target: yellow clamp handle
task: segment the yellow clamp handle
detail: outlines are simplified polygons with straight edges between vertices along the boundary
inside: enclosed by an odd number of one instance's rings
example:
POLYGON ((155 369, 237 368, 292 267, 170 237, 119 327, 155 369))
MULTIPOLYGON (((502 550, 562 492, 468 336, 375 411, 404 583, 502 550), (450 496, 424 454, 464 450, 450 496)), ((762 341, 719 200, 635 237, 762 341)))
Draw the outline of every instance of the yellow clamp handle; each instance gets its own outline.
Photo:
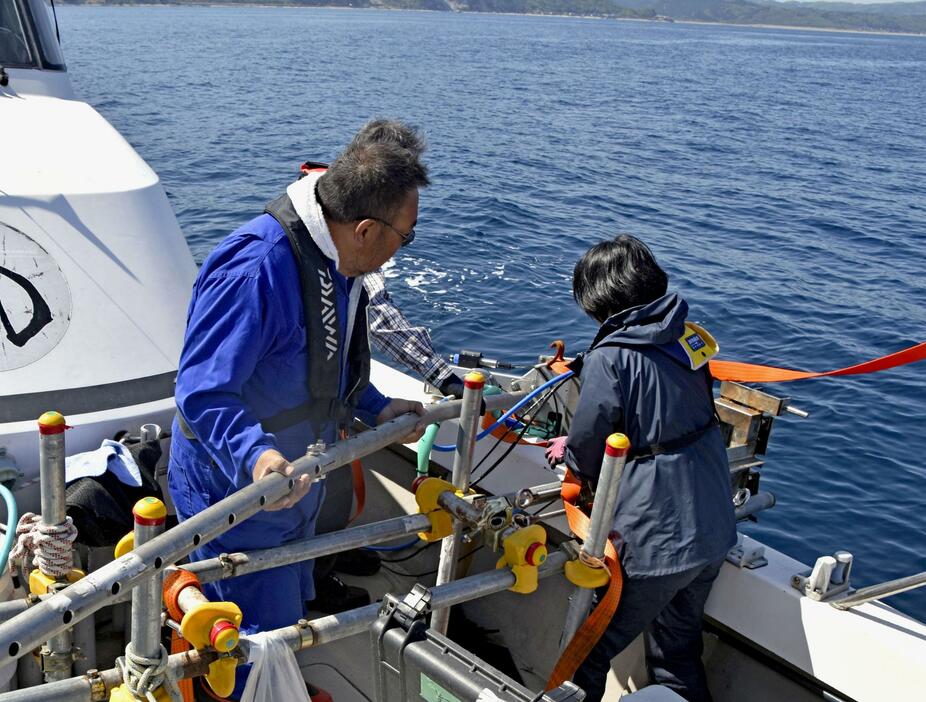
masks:
MULTIPOLYGON (((34 569, 29 576, 29 590, 31 594, 39 596, 48 594, 52 585, 62 581, 62 579, 47 575, 38 569, 34 569)), ((69 571, 63 578, 68 584, 72 584, 85 577, 86 573, 76 568, 69 571)))
MULTIPOLYGON (((237 647, 239 639, 239 629, 242 619, 242 613, 239 607, 231 602, 202 602, 186 612, 180 624, 181 634, 194 648, 199 649, 211 646, 221 653, 229 653, 237 647)), ((212 690, 220 697, 227 697, 233 692, 235 683, 235 669, 239 660, 234 656, 220 658, 211 663, 205 677, 212 690)))
MULTIPOLYGON (((428 517, 431 523, 431 529, 427 532, 419 532, 418 537, 428 542, 438 541, 452 534, 453 528, 453 521, 451 515, 441 508, 438 503, 439 496, 447 491, 463 496, 452 483, 438 478, 427 478, 418 485, 415 494, 415 498, 419 508, 419 513, 424 514, 428 517)), ((470 494, 475 494, 471 489, 470 494)))
MULTIPOLYGON (((143 702, 143 698, 139 698, 132 694, 124 683, 110 691, 109 702, 143 702)), ((163 685, 153 691, 154 697, 157 702, 172 702, 172 698, 163 685)))
POLYGON ((535 591, 538 586, 538 567, 546 560, 548 553, 546 542, 547 535, 545 530, 539 523, 520 529, 503 540, 503 555, 496 564, 496 568, 510 567, 516 578, 515 583, 509 590, 523 594, 528 594, 535 591))
POLYGON ((579 587, 591 589, 602 587, 608 583, 610 579, 610 575, 607 569, 602 567, 595 567, 577 559, 566 563, 564 567, 564 573, 567 579, 573 584, 579 587))

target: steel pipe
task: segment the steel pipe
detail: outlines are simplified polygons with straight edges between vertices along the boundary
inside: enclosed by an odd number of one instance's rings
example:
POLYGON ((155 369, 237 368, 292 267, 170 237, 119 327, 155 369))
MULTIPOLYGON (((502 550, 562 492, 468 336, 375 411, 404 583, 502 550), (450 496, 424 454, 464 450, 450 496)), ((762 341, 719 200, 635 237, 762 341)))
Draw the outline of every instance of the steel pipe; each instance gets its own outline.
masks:
MULTIPOLYGON (((58 412, 47 412, 38 419, 39 439, 39 454, 41 521, 43 525, 56 527, 66 523, 65 433, 66 427, 65 418, 58 412)), ((70 629, 65 628, 49 634, 47 641, 41 650, 43 662, 44 679, 50 682, 69 678, 72 674, 73 654, 70 629)), ((66 583, 66 579, 55 576, 57 581, 66 583)), ((43 573, 51 578, 53 573, 43 573)))
MULTIPOLYGON (((278 473, 272 473, 259 481, 247 486, 154 539, 92 573, 64 590, 0 625, 0 666, 24 655, 46 640, 96 611, 162 567, 175 562, 199 546, 227 531, 235 524, 251 516, 289 493, 300 474, 316 478, 356 459, 382 449, 411 432, 419 421, 426 423, 442 422, 458 416, 462 401, 450 401, 435 404, 421 417, 410 413, 389 421, 375 429, 358 434, 335 444, 319 455, 303 457, 293 462, 294 475, 288 477, 278 473)), ((515 393, 493 395, 486 398, 487 408, 491 410, 508 408, 526 395, 526 390, 515 393)))
MULTIPOLYGON (((156 659, 160 657, 161 641, 161 626, 163 569, 155 569, 153 576, 140 583, 132 591, 131 624, 131 645, 136 655, 146 658, 156 659)), ((141 547, 163 533, 167 513, 164 503, 152 496, 138 501, 133 510, 135 547, 141 547)))
POLYGON ((184 564, 182 568, 196 574, 202 584, 256 572, 383 542, 406 535, 429 530, 431 525, 427 515, 413 514, 325 534, 286 544, 280 547, 249 552, 229 554, 221 557, 184 564))
MULTIPOLYGON (((630 447, 629 439, 621 434, 612 434, 607 440, 595 497, 590 517, 589 527, 581 551, 595 561, 603 558, 607 541, 612 527, 622 474, 630 447)), ((561 641, 561 650, 565 649, 587 616, 592 602, 593 589, 577 586, 570 600, 561 641)))
POLYGON ((559 480, 553 482, 533 487, 525 488, 515 493, 514 500, 515 505, 522 508, 527 507, 537 502, 556 498, 560 496, 562 489, 562 484, 559 480))
MULTIPOLYGON (((295 651, 326 644, 368 631, 369 627, 379 616, 380 604, 375 603, 360 608, 277 629, 272 632, 283 637, 287 644, 295 651)), ((109 692, 122 682, 115 668, 94 674, 20 690, 0 695, 0 702, 101 702, 109 699, 109 692)), ((432 588, 432 606, 448 607, 506 590, 514 585, 515 577, 508 567, 478 574, 443 585, 432 588)), ((170 673, 178 679, 203 675, 218 655, 214 650, 201 651, 196 650, 170 656, 168 665, 170 673)), ((539 577, 543 579, 561 572, 568 557, 564 552, 556 551, 549 556, 539 571, 539 577)), ((246 654, 247 640, 244 636, 237 656, 243 660, 246 654)))
MULTIPOLYGON (((464 390, 451 478, 454 487, 464 496, 469 489, 476 439, 478 433, 485 377, 482 373, 475 371, 464 376, 464 390)), ((442 540, 436 582, 438 586, 451 582, 456 576, 458 555, 461 549, 463 524, 459 519, 454 519, 452 535, 442 540)), ((449 609, 444 607, 433 607, 430 624, 431 628, 445 635, 449 622, 449 609)))
POLYGON ((761 511, 772 508, 776 503, 776 498, 772 493, 766 492, 760 492, 755 495, 750 497, 743 505, 735 509, 735 517, 737 521, 745 519, 761 511))
MULTIPOLYGON (((226 554, 219 557, 186 564, 180 567, 196 574, 202 584, 248 574, 361 547, 389 541, 402 536, 430 530, 431 524, 426 515, 412 514, 308 538, 288 543, 276 548, 226 554)), ((24 598, 0 604, 0 620, 7 619, 24 611, 36 604, 24 598)), ((113 604, 128 601, 132 592, 124 591, 107 604, 113 604)))
POLYGON ((841 599, 830 602, 833 607, 842 610, 846 610, 873 600, 897 594, 926 585, 926 571, 917 574, 856 590, 853 594, 841 599))

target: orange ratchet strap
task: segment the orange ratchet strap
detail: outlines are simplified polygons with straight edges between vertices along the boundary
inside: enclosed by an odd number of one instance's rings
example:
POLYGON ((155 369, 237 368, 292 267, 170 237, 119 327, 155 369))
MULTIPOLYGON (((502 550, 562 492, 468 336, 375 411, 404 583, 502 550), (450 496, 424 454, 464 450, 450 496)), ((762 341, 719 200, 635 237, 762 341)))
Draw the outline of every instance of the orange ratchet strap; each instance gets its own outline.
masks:
MULTIPOLYGON (((183 702, 195 702, 193 680, 192 678, 176 680, 183 702)), ((182 639, 176 631, 171 630, 171 654, 183 653, 191 649, 189 643, 182 639)))
POLYGON ((716 380, 727 381, 767 383, 774 382, 782 382, 819 377, 866 374, 892 368, 926 359, 926 341, 909 348, 859 364, 841 369, 824 372, 816 372, 800 371, 775 367, 730 361, 710 360, 709 365, 711 374, 716 380))
MULTIPOLYGON (((365 482, 362 465, 360 459, 355 459, 351 464, 352 479, 355 504, 355 513, 349 518, 348 525, 359 517, 363 510, 365 505, 365 482)), ((340 430, 339 437, 343 440, 348 438, 348 434, 346 430, 340 430)))
POLYGON ((365 503, 365 482, 362 465, 360 459, 355 459, 351 464, 355 502, 355 513, 350 519, 348 523, 350 523, 357 519, 363 511, 365 503))
MULTIPOLYGON (((605 566, 609 572, 610 578, 606 593, 586 620, 580 627, 562 654, 551 674, 545 690, 554 689, 566 681, 571 679, 578 668, 598 642, 618 608, 623 584, 622 573, 618 556, 609 538, 605 547, 605 566)), ((577 536, 584 539, 588 532, 589 519, 574 503, 578 497, 578 492, 575 488, 578 482, 568 469, 562 492, 567 519, 571 530, 577 536)))

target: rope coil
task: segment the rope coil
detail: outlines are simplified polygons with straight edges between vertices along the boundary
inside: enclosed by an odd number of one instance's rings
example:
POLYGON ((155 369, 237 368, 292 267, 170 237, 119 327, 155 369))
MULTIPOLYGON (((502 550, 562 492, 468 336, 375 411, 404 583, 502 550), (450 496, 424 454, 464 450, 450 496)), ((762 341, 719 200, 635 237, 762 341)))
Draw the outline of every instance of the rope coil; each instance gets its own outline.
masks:
POLYGON ((134 696, 143 698, 151 702, 158 702, 153 692, 162 686, 172 700, 182 700, 177 682, 168 671, 168 663, 169 653, 163 645, 159 646, 161 655, 157 658, 149 658, 141 656, 135 653, 132 642, 126 646, 125 655, 117 658, 115 662, 126 687, 134 696))
POLYGON ((49 525, 42 523, 40 515, 28 512, 22 515, 16 527, 16 543, 10 555, 13 560, 18 561, 22 559, 25 571, 29 571, 34 564, 44 574, 57 578, 67 575, 73 569, 73 543, 77 536, 77 530, 70 516, 64 522, 56 525, 49 525))

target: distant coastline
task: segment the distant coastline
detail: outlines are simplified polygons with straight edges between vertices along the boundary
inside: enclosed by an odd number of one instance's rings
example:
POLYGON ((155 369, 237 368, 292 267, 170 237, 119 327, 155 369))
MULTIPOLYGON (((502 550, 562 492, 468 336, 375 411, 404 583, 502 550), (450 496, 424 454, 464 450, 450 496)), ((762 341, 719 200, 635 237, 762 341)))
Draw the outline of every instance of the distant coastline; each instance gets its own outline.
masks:
MULTIPOLYGON (((629 8, 620 6, 607 0, 486 0, 463 3, 458 0, 377 0, 308 2, 295 0, 266 1, 254 0, 155 0, 151 2, 144 0, 59 0, 59 5, 112 6, 190 6, 213 7, 274 7, 365 10, 403 10, 495 15, 557 17, 583 19, 638 21, 746 27, 763 29, 834 32, 854 34, 926 37, 926 15, 912 15, 908 18, 911 22, 922 23, 923 28, 888 28, 865 26, 834 26, 825 24, 799 24, 797 17, 794 23, 783 24, 779 22, 749 21, 745 19, 684 17, 658 14, 651 8, 629 8)), ((666 7, 666 0, 634 0, 634 4, 652 3, 666 7)), ((859 18, 881 17, 858 12, 859 18)), ((788 7, 785 3, 775 3, 775 10, 788 7)), ((718 0, 721 6, 731 4, 718 0)))

